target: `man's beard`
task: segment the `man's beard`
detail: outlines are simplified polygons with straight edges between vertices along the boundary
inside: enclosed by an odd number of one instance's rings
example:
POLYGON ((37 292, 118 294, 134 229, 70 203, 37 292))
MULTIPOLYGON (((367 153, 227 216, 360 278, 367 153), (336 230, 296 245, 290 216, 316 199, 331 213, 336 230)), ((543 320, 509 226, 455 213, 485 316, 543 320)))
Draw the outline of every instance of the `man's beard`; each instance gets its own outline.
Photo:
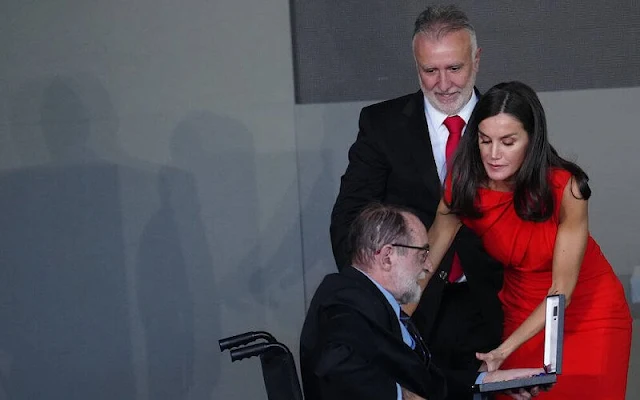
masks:
POLYGON ((403 278, 403 283, 402 287, 405 289, 398 300, 400 304, 404 304, 415 303, 419 302, 420 298, 421 298, 422 290, 418 282, 418 279, 423 279, 424 272, 417 277, 409 277, 406 279, 403 278))
POLYGON ((422 87, 422 82, 419 80, 423 93, 432 106, 439 111, 447 115, 456 115, 467 103, 473 94, 474 90, 475 81, 477 73, 472 71, 467 85, 460 90, 460 93, 456 102, 452 104, 443 104, 438 101, 434 91, 426 91, 424 87, 422 87))

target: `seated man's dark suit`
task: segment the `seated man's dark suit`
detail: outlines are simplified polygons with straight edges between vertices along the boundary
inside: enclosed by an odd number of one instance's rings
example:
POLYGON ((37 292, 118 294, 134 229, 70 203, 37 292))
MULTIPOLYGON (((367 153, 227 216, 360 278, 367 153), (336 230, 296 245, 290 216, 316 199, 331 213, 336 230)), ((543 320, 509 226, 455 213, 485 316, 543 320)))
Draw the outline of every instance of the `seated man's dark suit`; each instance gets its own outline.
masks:
POLYGON ((397 398, 397 384, 429 400, 440 400, 444 398, 446 387, 443 375, 432 363, 425 361, 403 341, 398 318, 387 299, 369 278, 353 267, 345 267, 340 273, 328 275, 319 286, 311 302, 302 331, 300 347, 300 361, 305 400, 351 400, 366 399, 393 400, 397 398))
MULTIPOLYGON (((347 248, 347 237, 350 224, 364 207, 374 201, 411 207, 427 228, 432 225, 441 195, 441 185, 435 163, 425 116, 423 92, 413 94, 365 107, 360 116, 358 137, 349 152, 349 165, 342 178, 340 191, 333 209, 331 221, 331 239, 335 258, 339 269, 348 266, 351 257, 347 248)), ((430 281, 412 318, 431 350, 435 364, 442 368, 477 370, 480 364, 475 358, 475 351, 489 351, 499 346, 502 332, 502 313, 497 294, 502 285, 502 266, 484 252, 480 239, 463 225, 435 275, 430 281), (458 253, 468 284, 449 284, 445 277, 450 269, 454 251, 458 253)), ((460 381, 461 390, 468 390, 475 378, 460 381)), ((457 390, 450 385, 450 392, 457 390)))

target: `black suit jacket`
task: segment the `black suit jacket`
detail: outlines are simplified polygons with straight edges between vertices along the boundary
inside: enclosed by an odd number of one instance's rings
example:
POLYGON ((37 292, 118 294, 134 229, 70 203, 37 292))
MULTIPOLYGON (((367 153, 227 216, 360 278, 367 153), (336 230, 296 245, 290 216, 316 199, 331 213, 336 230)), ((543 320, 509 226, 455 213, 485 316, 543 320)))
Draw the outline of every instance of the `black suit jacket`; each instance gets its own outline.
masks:
MULTIPOLYGON (((424 109, 424 95, 419 92, 366 107, 361 111, 358 137, 349 151, 349 164, 345 173, 342 177, 340 191, 332 212, 330 229, 333 252, 339 269, 350 264, 350 256, 347 243, 349 226, 363 207, 373 201, 402 205, 412 208, 427 228, 433 223, 438 205, 442 195, 442 189, 434 159, 424 109)), ((426 339, 432 331, 454 252, 458 254, 472 294, 481 306, 482 317, 488 321, 496 321, 487 332, 480 333, 499 340, 501 333, 502 312, 497 293, 502 286, 502 266, 486 254, 479 238, 463 225, 440 265, 438 274, 430 281, 412 318, 426 339)), ((440 329, 455 329, 455 327, 436 327, 440 329)))
POLYGON ((396 398, 396 383, 423 397, 433 400, 443 399, 446 391, 446 384, 442 373, 431 363, 426 363, 410 348, 403 341, 398 319, 391 306, 379 289, 361 272, 351 267, 346 267, 339 273, 327 275, 319 286, 312 300, 302 330, 300 346, 300 361, 305 400, 347 400, 370 399, 391 400, 396 398))

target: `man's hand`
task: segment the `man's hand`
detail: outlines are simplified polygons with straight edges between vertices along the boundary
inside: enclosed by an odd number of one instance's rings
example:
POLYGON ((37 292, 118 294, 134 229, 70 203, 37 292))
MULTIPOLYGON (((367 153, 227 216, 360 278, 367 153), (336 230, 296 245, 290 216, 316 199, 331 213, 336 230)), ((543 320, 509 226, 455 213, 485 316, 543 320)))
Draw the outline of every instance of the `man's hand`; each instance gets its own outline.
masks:
POLYGON ((538 395, 539 391, 538 387, 534 387, 526 389, 523 388, 510 390, 503 392, 516 400, 528 400, 538 395))
POLYGON ((402 400, 428 400, 424 398, 419 396, 407 389, 403 387, 401 387, 402 393, 402 400))
MULTIPOLYGON (((545 372, 543 368, 524 368, 522 369, 518 369, 500 370, 488 372, 483 379, 483 383, 487 383, 524 378, 534 376, 545 372)), ((506 394, 516 400, 528 400, 538 395, 541 389, 538 386, 525 389, 524 388, 505 391, 506 394)))
POLYGON ((489 383, 501 381, 517 379, 529 377, 540 374, 545 372, 543 368, 524 368, 520 369, 516 369, 500 370, 489 372, 484 376, 483 383, 489 383))

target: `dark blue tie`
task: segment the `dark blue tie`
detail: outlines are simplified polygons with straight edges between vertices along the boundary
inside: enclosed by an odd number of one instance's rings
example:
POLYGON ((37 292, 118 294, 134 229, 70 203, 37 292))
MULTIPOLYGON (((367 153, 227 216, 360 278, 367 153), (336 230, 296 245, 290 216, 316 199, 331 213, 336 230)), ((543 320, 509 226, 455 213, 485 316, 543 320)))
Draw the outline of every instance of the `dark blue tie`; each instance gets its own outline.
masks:
POLYGON ((406 328, 412 338, 414 342, 414 350, 422 359, 427 364, 430 360, 430 354, 420 334, 415 325, 408 315, 401 309, 400 312, 400 320, 406 328))

